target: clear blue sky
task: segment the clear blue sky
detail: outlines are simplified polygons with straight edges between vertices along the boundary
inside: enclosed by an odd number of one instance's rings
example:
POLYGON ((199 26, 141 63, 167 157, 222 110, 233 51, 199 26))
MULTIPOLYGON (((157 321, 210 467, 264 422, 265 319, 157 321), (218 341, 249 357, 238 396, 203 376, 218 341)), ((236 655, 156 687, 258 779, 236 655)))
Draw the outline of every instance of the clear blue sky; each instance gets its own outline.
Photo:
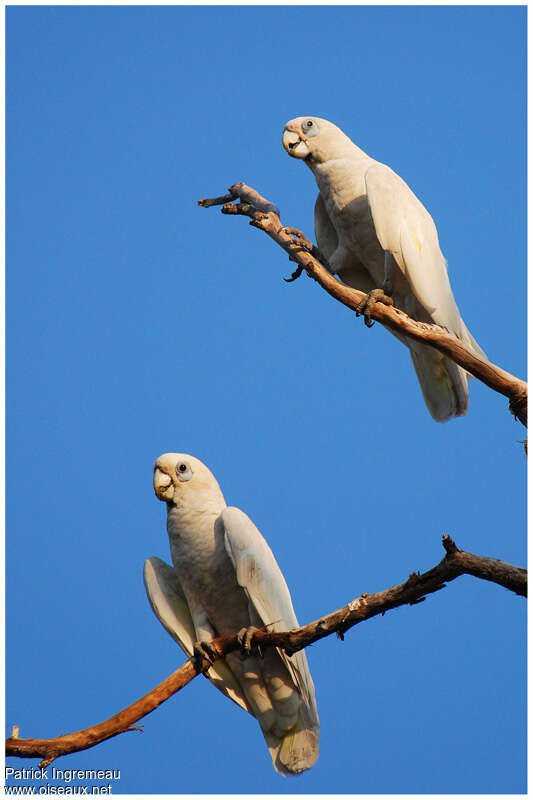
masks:
MULTIPOLYGON (((361 593, 382 590, 436 564, 443 555, 439 537, 448 531, 465 550, 525 564, 525 429, 508 414, 506 399, 473 381, 469 416, 439 426, 426 413, 406 349, 377 324, 371 331, 306 277, 289 286, 281 280, 292 268, 283 252, 245 220, 198 208, 196 202, 244 179, 280 206, 283 222, 313 234, 314 178, 302 163, 287 158, 280 143, 285 121, 305 113, 331 119, 374 157, 389 164, 408 182, 434 216, 462 316, 493 362, 525 378, 525 8, 516 7, 12 7, 7 9, 7 725, 20 724, 21 736, 50 737, 98 723, 141 696, 183 662, 184 656, 156 620, 147 603, 141 577, 146 556, 169 558, 164 509, 152 492, 152 463, 164 451, 189 451, 211 466, 229 503, 244 508, 267 538, 287 579, 302 624, 342 606, 361 593)), ((396 610, 352 629, 343 644, 333 636, 308 650, 322 728, 320 761, 309 773, 291 781, 274 773, 257 724, 200 678, 144 720, 144 734, 129 733, 55 763, 59 769, 121 769, 114 793, 509 793, 525 791, 525 602, 497 586, 464 576, 418 606, 396 610)), ((7 760, 19 769, 38 761, 7 760)))

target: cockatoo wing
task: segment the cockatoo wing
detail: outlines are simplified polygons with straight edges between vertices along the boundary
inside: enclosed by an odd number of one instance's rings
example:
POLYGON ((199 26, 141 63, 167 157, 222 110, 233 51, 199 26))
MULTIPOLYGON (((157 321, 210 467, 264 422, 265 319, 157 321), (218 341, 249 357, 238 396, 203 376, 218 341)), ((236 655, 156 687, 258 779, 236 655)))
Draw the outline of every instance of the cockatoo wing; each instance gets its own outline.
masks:
POLYGON ((384 164, 375 163, 365 172, 365 178, 368 202, 377 236, 382 248, 393 255, 399 267, 403 271, 416 298, 434 322, 445 327, 457 336, 461 335, 461 318, 452 293, 448 276, 446 262, 440 250, 437 231, 431 216, 409 187, 394 171, 384 164))
MULTIPOLYGON (((145 561, 143 576, 145 587, 150 604, 155 614, 163 626, 190 658, 193 654, 193 650, 196 639, 194 623, 182 588, 175 570, 164 561, 156 557, 151 557, 145 561)), ((241 707, 251 713, 239 683, 229 667, 223 660, 217 660, 207 671, 207 676, 216 687, 241 707)))
MULTIPOLYGON (((226 549, 235 567, 237 580, 244 590, 263 624, 273 631, 284 631, 299 627, 286 582, 268 544, 248 516, 238 508, 228 507, 221 513, 221 520, 224 526, 226 549)), ((282 651, 277 651, 287 667, 309 710, 311 717, 318 723, 314 687, 309 671, 305 652, 301 650, 290 657, 282 651)))
MULTIPOLYGON (((220 519, 224 527, 224 539, 226 550, 235 568, 237 580, 246 593, 250 603, 260 620, 272 630, 281 631, 299 627, 286 582, 268 545, 253 523, 244 512, 234 507, 228 507, 222 512, 220 519)), ((288 731, 278 734, 264 733, 275 768, 280 772, 287 775, 298 773, 312 766, 318 758, 319 723, 314 689, 305 654, 303 650, 290 657, 281 650, 276 651, 287 670, 301 698, 298 714, 295 724, 288 731)))
MULTIPOLYGON (((377 235, 382 248, 389 251, 406 277, 414 296, 423 308, 431 321, 452 333, 467 347, 479 357, 487 357, 466 328, 454 299, 448 276, 446 261, 440 250, 437 231, 432 217, 404 181, 386 165, 376 163, 367 170, 365 178, 369 206, 377 235)), ((445 421, 451 416, 465 414, 468 408, 467 373, 433 348, 407 341, 428 409, 436 421, 445 421)), ((420 314, 407 298, 405 309, 410 316, 420 319, 420 314)))

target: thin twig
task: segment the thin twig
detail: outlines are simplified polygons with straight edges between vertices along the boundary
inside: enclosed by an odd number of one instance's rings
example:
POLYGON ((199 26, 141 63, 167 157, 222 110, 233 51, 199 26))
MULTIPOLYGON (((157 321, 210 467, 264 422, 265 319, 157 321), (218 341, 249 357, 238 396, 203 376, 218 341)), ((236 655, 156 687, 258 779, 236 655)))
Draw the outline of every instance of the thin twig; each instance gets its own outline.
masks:
MULTIPOLYGON (((288 253, 291 260, 299 265, 292 277, 297 277, 303 270, 337 300, 355 312, 366 294, 344 284, 329 273, 316 256, 316 248, 310 250, 302 245, 303 234, 295 237, 296 229, 283 227, 276 206, 262 196, 254 189, 241 182, 230 187, 230 198, 240 198, 241 203, 232 203, 227 200, 228 195, 213 199, 203 199, 197 202, 204 207, 223 204, 222 213, 248 216, 253 226, 262 230, 288 253)), ((527 383, 492 363, 473 354, 457 338, 438 326, 417 322, 395 307, 378 302, 370 312, 370 317, 396 331, 439 350, 490 388, 509 398, 509 411, 527 427, 527 402, 528 394, 527 383)))
MULTIPOLYGON (((475 555, 459 550, 451 538, 447 535, 442 538, 446 554, 439 564, 423 574, 412 573, 405 582, 384 591, 371 594, 364 593, 344 607, 305 626, 288 632, 255 631, 250 639, 251 646, 278 647, 291 654, 335 632, 342 638, 348 629, 363 621, 402 605, 414 605, 424 600, 426 595, 438 591, 460 575, 467 574, 496 583, 522 596, 527 596, 527 571, 499 560, 475 555)), ((49 739, 20 739, 18 725, 13 728, 12 736, 6 740, 6 755, 24 758, 42 758, 39 766, 44 767, 60 756, 89 748, 121 733, 141 729, 135 724, 209 667, 209 661, 197 664, 191 659, 143 697, 102 723, 80 731, 49 739)), ((220 637, 210 642, 210 648, 221 657, 242 647, 236 635, 220 637)))

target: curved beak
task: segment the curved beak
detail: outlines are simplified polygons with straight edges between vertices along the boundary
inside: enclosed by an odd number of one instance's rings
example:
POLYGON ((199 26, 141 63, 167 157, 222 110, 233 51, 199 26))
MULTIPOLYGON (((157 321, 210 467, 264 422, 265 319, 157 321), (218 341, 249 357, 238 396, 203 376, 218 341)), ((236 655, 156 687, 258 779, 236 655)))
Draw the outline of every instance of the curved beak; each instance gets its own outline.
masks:
POLYGON ((282 141, 284 149, 290 154, 293 147, 300 142, 300 136, 296 132, 285 129, 283 133, 282 141))
POLYGON ((283 135, 282 140, 283 146, 286 151, 291 157, 300 158, 306 158, 309 154, 309 150, 307 145, 296 131, 285 129, 283 135))
POLYGON ((166 473, 156 467, 154 471, 154 476, 153 483, 156 496, 163 501, 169 501, 173 498, 174 488, 171 477, 166 473))

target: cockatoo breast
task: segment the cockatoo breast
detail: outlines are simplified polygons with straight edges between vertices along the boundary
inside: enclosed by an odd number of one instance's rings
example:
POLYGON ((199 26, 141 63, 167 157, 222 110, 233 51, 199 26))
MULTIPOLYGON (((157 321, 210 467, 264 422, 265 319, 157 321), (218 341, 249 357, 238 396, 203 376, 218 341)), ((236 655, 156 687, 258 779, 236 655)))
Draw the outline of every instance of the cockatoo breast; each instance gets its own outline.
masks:
POLYGON ((218 521, 220 515, 210 514, 199 515, 193 519, 190 515, 185 515, 177 509, 170 509, 167 523, 173 564, 190 606, 194 606, 199 599, 211 623, 219 635, 229 634, 251 624, 248 609, 248 603, 244 590, 237 583, 234 567, 225 548, 223 526, 218 521))
POLYGON ((368 270, 378 287, 384 279, 384 253, 378 239, 369 206, 366 191, 365 174, 370 165, 376 162, 366 156, 352 160, 348 164, 346 159, 332 160, 315 166, 313 171, 329 217, 338 234, 340 247, 334 257, 332 266, 335 272, 339 273, 351 267, 354 257, 368 270))

